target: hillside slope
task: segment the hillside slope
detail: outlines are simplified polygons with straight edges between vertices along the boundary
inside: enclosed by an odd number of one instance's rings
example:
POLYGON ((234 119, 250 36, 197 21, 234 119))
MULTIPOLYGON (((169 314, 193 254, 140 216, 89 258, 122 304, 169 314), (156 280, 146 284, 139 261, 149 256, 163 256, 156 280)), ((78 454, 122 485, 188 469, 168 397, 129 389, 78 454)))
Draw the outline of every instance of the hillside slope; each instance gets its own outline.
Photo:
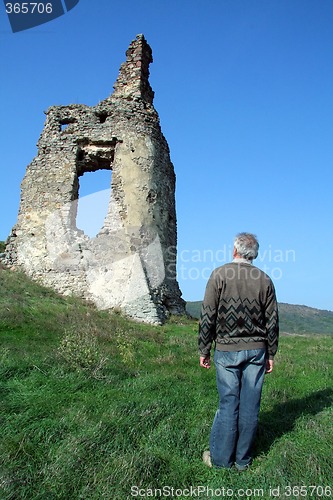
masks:
MULTIPOLYGON (((301 305, 294 305, 282 303, 279 303, 280 326, 281 332, 303 334, 307 333, 314 334, 322 334, 333 335, 333 312, 331 311, 321 310, 301 305)), ((187 302, 186 308, 188 313, 195 318, 199 318, 200 316, 201 301, 197 301, 193 302, 187 302)))
POLYGON ((331 444, 333 440, 332 416, 333 384, 331 375, 333 338, 329 336, 285 336, 281 339, 273 373, 265 378, 259 426, 251 469, 240 474, 235 470, 212 471, 202 463, 202 453, 208 446, 210 429, 217 405, 215 370, 199 369, 197 347, 197 321, 186 318, 172 318, 163 327, 135 323, 118 314, 100 311, 90 304, 73 298, 65 298, 32 282, 23 274, 0 269, 0 391, 1 395, 0 442, 0 499, 54 499, 125 500, 137 497, 160 496, 157 489, 165 487, 166 496, 188 499, 190 486, 194 488, 193 496, 208 497, 197 491, 200 484, 211 490, 243 491, 240 496, 270 498, 270 487, 278 488, 290 496, 290 485, 316 485, 308 496, 321 498, 329 496, 332 475, 331 444))

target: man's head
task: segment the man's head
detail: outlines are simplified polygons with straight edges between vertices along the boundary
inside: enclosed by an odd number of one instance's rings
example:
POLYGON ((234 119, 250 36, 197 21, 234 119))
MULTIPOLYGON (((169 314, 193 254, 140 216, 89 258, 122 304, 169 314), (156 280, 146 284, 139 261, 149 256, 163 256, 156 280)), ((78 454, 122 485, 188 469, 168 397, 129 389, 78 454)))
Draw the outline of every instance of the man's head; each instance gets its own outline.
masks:
POLYGON ((244 258, 245 259, 251 261, 257 257, 259 248, 259 243, 256 236, 254 234, 248 233, 243 232, 238 234, 235 238, 234 243, 234 257, 244 258))

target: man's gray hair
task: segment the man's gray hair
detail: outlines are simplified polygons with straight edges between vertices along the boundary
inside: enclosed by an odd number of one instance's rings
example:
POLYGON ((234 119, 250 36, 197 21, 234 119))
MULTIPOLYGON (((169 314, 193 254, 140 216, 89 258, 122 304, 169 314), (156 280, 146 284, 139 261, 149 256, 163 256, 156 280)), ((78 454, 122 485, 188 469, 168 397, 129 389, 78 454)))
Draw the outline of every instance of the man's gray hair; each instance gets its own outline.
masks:
POLYGON ((242 232, 236 235, 234 242, 234 246, 239 256, 248 260, 254 260, 258 255, 259 247, 259 243, 256 235, 249 233, 242 232))

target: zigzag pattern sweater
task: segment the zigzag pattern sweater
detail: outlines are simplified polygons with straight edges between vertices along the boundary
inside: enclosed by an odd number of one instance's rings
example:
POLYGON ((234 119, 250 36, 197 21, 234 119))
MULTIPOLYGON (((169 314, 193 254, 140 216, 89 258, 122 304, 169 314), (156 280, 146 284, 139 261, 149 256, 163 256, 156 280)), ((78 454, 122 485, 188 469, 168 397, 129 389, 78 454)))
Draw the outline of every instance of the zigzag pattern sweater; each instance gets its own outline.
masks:
POLYGON ((278 345, 279 329, 278 309, 274 285, 267 274, 243 259, 239 259, 222 266, 213 271, 208 281, 202 306, 199 328, 199 352, 201 356, 209 355, 214 341, 216 341, 216 350, 235 351, 251 349, 266 348, 269 358, 272 359, 276 353, 278 345))

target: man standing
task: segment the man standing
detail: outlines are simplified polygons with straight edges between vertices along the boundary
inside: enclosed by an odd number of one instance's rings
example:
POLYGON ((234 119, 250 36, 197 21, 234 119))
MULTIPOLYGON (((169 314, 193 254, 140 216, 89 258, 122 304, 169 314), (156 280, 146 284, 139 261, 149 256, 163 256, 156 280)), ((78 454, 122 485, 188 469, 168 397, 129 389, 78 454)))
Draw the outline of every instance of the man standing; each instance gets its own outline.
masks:
POLYGON ((216 375, 219 404, 213 423, 210 436, 210 450, 203 453, 203 461, 209 466, 230 468, 234 465, 240 471, 246 470, 251 462, 251 450, 257 427, 264 373, 272 373, 278 342, 279 330, 278 309, 274 286, 270 278, 251 263, 258 255, 259 244, 255 235, 248 233, 239 233, 234 240, 233 261, 214 270, 209 278, 202 307, 199 328, 199 339, 200 367, 210 368, 210 352, 214 341, 215 345, 214 360, 216 368, 216 375))

